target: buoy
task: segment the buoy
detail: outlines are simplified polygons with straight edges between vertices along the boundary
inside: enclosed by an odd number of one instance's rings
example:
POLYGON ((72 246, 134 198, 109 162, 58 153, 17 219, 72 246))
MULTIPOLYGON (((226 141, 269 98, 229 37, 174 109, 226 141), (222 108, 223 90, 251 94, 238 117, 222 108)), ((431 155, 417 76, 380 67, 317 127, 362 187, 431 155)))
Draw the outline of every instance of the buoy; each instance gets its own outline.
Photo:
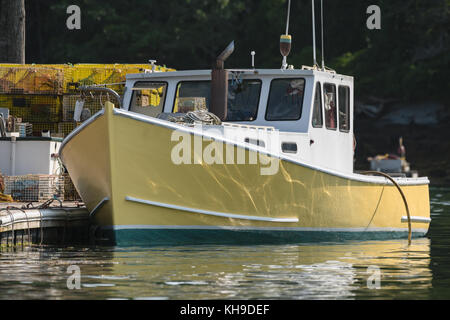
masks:
POLYGON ((281 35, 280 38, 280 52, 283 57, 287 57, 289 55, 291 48, 291 42, 292 40, 291 35, 281 35))

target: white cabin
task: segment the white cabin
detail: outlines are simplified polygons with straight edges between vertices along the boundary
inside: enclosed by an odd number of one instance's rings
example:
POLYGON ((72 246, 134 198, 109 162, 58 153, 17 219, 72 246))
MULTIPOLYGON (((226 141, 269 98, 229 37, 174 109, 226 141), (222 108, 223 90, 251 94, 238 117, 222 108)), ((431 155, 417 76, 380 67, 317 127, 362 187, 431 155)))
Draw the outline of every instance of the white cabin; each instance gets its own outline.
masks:
MULTIPOLYGON (((263 141, 247 136, 248 128, 279 134, 279 142, 275 151, 284 157, 294 159, 308 165, 344 173, 353 173, 354 140, 353 127, 353 77, 337 74, 335 72, 310 69, 289 70, 269 69, 229 70, 227 116, 223 122, 222 131, 225 136, 231 131, 242 140, 237 142, 254 144, 262 148, 271 148, 263 141), (242 135, 236 135, 236 130, 242 130, 242 135)), ((153 117, 163 113, 186 112, 192 110, 192 103, 206 104, 208 110, 211 96, 211 70, 160 72, 127 75, 126 88, 123 100, 123 109, 153 117), (191 105, 186 106, 186 99, 191 105)))

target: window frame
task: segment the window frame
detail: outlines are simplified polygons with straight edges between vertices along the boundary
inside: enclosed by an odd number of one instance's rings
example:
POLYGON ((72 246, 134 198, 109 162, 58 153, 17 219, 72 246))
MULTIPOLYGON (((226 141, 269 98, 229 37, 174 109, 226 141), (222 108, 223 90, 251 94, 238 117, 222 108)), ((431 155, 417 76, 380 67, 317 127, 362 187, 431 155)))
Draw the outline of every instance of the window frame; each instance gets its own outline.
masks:
POLYGON ((325 89, 324 89, 323 90, 323 95, 322 93, 323 99, 323 112, 325 123, 325 128, 328 130, 337 131, 339 126, 338 115, 337 113, 338 109, 338 97, 337 86, 335 83, 329 82, 324 82, 323 85, 323 89, 327 84, 333 86, 335 90, 334 89, 336 99, 335 112, 335 120, 336 124, 335 128, 328 127, 327 124, 325 112, 325 98, 324 93, 325 95, 325 89))
MULTIPOLYGON (((257 79, 241 79, 244 81, 255 81, 259 82, 260 86, 259 89, 258 98, 254 115, 254 119, 252 120, 223 120, 226 122, 253 122, 257 120, 258 116, 259 107, 261 99, 261 94, 263 85, 263 81, 261 79, 255 78, 257 79)), ((228 110, 228 104, 227 106, 227 112, 228 110)), ((228 99, 227 100, 228 102, 228 99)))
MULTIPOLYGON (((162 108, 161 113, 164 112, 166 100, 167 98, 169 86, 169 83, 166 81, 156 81, 140 80, 133 83, 133 87, 131 89, 131 93, 130 102, 128 108, 129 111, 131 111, 134 95, 135 89, 136 84, 141 83, 161 83, 165 84, 166 88, 164 96, 164 99, 162 103, 162 108)), ((142 107, 140 108, 145 108, 150 106, 145 106, 147 107, 142 107)), ((141 88, 144 89, 146 88, 141 88)))
POLYGON ((264 117, 265 121, 272 121, 270 122, 277 121, 297 121, 301 119, 302 118, 304 101, 305 95, 306 82, 306 78, 302 77, 290 77, 288 78, 272 78, 270 82, 269 89, 269 94, 267 100, 266 106, 265 115, 264 117), (295 119, 276 119, 272 120, 267 118, 269 104, 272 93, 272 85, 273 81, 280 80, 300 80, 300 79, 304 81, 303 93, 302 96, 300 110, 299 117, 295 119))
POLYGON ((281 144, 281 149, 282 153, 291 154, 297 154, 299 149, 297 142, 295 142, 283 141, 281 144), (288 150, 284 150, 283 147, 285 145, 295 145, 295 151, 288 150))
POLYGON ((341 129, 341 124, 339 119, 339 131, 342 132, 349 133, 351 129, 350 110, 351 109, 350 106, 350 86, 346 85, 339 85, 338 88, 338 114, 340 114, 340 95, 339 90, 341 87, 346 89, 348 94, 347 99, 348 97, 347 112, 347 117, 348 129, 344 130, 345 129, 341 129))
MULTIPOLYGON (((252 79, 243 79, 243 81, 255 81, 259 82, 260 86, 258 96, 258 100, 256 106, 256 108, 253 120, 224 120, 224 122, 253 122, 257 120, 258 116, 259 107, 261 100, 261 95, 263 84, 263 83, 262 79, 256 78, 255 79, 251 78, 252 79)), ((181 82, 209 82, 211 85, 211 80, 180 80, 176 82, 175 86, 174 97, 172 106, 171 113, 174 113, 175 103, 177 98, 177 94, 178 86, 179 86, 181 82)), ((227 100, 227 112, 228 110, 228 98, 227 100)))
MULTIPOLYGON (((171 110, 171 113, 174 113, 174 110, 177 97, 177 93, 179 85, 183 82, 188 83, 196 83, 207 82, 211 83, 211 80, 180 80, 176 82, 175 87, 173 102, 171 110)), ((208 111, 209 111, 208 105, 207 107, 208 111)))
POLYGON ((313 128, 323 128, 324 126, 324 116, 322 98, 322 85, 320 81, 316 81, 314 90, 313 101, 313 107, 312 111, 311 124, 313 128), (320 93, 319 97, 320 105, 320 110, 321 120, 321 124, 320 126, 316 125, 313 124, 314 114, 315 102, 315 98, 317 91, 317 87, 319 87, 320 93))

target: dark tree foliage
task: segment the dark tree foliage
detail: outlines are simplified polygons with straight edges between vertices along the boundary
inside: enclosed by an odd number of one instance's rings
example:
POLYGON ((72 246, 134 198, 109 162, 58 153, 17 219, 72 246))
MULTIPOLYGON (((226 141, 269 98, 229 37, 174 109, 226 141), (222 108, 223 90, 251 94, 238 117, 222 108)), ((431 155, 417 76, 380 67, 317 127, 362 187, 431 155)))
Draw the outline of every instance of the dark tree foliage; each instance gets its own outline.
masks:
MULTIPOLYGON (((256 50, 255 62, 257 67, 268 68, 279 68, 281 64, 279 49, 279 37, 285 30, 287 0, 108 0, 26 0, 27 16, 27 46, 26 59, 28 63, 96 62, 101 63, 141 63, 153 58, 161 64, 180 69, 210 68, 215 57, 231 40, 235 40, 236 50, 226 63, 226 67, 249 67, 251 63, 250 51, 256 50), (80 6, 82 15, 81 30, 67 30, 66 25, 66 7, 72 4, 80 6)), ((341 73, 354 75, 357 94, 361 97, 375 96, 382 98, 410 100, 422 99, 446 101, 443 94, 450 92, 449 69, 449 22, 450 0, 406 0, 402 1, 382 0, 324 0, 325 64, 341 73), (374 3, 381 8, 381 30, 368 30, 366 26, 366 8, 374 3)), ((302 65, 312 65, 312 39, 311 0, 292 0, 291 16, 289 33, 293 36, 293 45, 288 62, 298 68, 302 65)), ((316 23, 318 58, 320 63, 320 1, 316 0, 316 23)))

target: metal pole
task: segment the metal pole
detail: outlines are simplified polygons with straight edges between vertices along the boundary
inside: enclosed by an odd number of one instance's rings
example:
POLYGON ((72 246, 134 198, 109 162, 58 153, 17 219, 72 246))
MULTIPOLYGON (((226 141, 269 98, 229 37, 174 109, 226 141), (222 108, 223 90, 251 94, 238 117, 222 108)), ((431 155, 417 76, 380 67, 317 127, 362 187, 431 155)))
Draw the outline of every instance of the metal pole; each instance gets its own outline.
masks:
POLYGON ((321 0, 321 35, 322 53, 322 70, 325 70, 324 53, 324 39, 323 22, 323 0, 321 0))
POLYGON ((286 35, 288 35, 289 22, 290 12, 290 7, 291 1, 289 0, 288 3, 287 21, 286 26, 286 35))
POLYGON ((11 165, 11 176, 15 176, 16 174, 16 138, 15 136, 11 136, 11 153, 10 157, 11 165))
POLYGON ((102 87, 86 86, 80 86, 79 89, 81 91, 89 91, 104 92, 112 94, 116 99, 120 109, 121 107, 121 99, 119 94, 113 90, 109 88, 102 87))
POLYGON ((314 5, 314 0, 312 0, 312 17, 313 35, 313 58, 314 68, 317 64, 316 57, 316 47, 315 30, 315 22, 314 5))

